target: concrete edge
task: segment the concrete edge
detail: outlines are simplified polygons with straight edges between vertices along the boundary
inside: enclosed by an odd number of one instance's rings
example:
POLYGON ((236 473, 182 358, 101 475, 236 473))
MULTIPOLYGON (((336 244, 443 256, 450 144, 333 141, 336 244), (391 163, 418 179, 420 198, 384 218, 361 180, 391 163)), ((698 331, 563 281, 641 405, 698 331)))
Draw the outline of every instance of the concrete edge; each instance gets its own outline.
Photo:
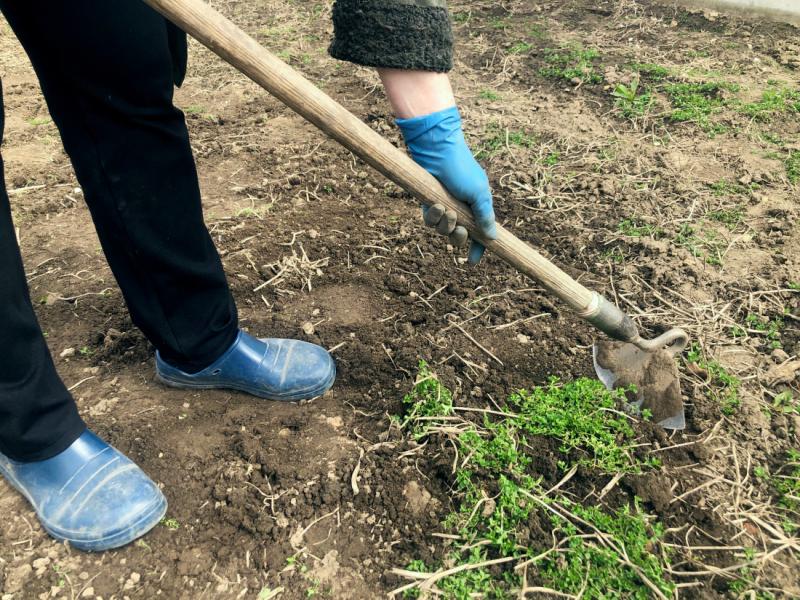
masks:
POLYGON ((775 1, 765 0, 656 0, 663 5, 680 6, 688 10, 709 9, 746 19, 753 20, 764 18, 774 21, 782 22, 800 26, 800 0, 779 0, 775 1))

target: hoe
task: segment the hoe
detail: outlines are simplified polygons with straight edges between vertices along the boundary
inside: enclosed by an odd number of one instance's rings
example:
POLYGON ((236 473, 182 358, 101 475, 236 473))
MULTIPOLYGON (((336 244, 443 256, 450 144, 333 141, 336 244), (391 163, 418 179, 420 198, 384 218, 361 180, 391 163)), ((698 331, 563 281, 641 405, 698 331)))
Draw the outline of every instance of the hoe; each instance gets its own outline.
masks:
POLYGON ((485 240, 478 233, 469 208, 449 195, 438 181, 406 155, 293 69, 264 48, 229 20, 201 0, 143 0, 149 5, 284 103, 426 205, 441 204, 457 213, 459 222, 476 239, 519 271, 532 278, 572 308, 574 312, 613 339, 597 342, 593 349, 594 366, 599 377, 608 388, 636 386, 636 398, 628 398, 635 408, 649 410, 655 422, 667 429, 684 429, 685 419, 675 358, 688 344, 688 334, 679 328, 670 329, 652 340, 641 337, 633 320, 600 294, 586 288, 499 224, 497 240, 485 240))

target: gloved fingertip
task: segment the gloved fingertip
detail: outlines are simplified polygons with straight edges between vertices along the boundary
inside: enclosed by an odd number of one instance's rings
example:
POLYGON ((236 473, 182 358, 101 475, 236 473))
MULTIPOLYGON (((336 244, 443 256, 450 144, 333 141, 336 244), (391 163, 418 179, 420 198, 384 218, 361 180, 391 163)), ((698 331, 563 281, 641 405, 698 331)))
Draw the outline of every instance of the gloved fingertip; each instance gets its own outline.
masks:
POLYGON ((478 242, 472 241, 469 251, 468 256, 468 260, 469 264, 474 265, 478 264, 483 256, 485 251, 485 247, 478 242))
POLYGON ((493 217, 491 221, 484 221, 478 222, 479 227, 481 231, 485 237, 492 240, 497 239, 498 235, 497 225, 493 217))

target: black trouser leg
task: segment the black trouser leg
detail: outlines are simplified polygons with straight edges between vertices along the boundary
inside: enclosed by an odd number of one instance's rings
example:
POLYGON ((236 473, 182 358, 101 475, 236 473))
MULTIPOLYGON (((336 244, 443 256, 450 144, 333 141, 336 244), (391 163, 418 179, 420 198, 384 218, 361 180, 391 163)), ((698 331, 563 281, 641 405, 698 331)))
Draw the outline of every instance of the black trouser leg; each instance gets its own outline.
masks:
POLYGON ((236 311, 218 255, 203 220, 197 176, 183 114, 173 106, 173 72, 166 21, 140 0, 73 0, 69 2, 0 0, 0 7, 31 58, 48 105, 81 184, 107 258, 121 288, 134 321, 169 363, 185 370, 200 370, 215 360, 233 343, 238 331, 236 311))
MULTIPOLYGON (((134 321, 171 364, 191 372, 209 365, 229 347, 238 333, 236 310, 218 256, 203 221, 197 177, 183 115, 172 105, 173 71, 165 21, 139 0, 74 0, 67 2, 0 0, 0 8, 32 60, 50 111, 82 187, 107 258, 125 298, 134 321)), ((47 429, 38 417, 44 410, 35 394, 22 395, 2 401, 38 429, 47 429)), ((18 447, 19 430, 0 428, 0 438, 6 449, 18 447)), ((10 259, 0 254, 0 281, 5 281, 10 259)), ((16 348, 18 334, 10 330, 2 335, 16 348)), ((32 314, 17 324, 14 328, 31 328, 32 314)), ((60 428, 50 429, 51 440, 59 435, 60 428)), ((0 385, 9 374, 1 369, 0 385)))
MULTIPOLYGON (((3 163, 0 155, 0 346, 3 350, 0 360, 0 452, 15 460, 39 460, 58 454, 72 443, 86 429, 72 398, 57 374, 31 304, 26 278, 16 239, 8 197, 4 182, 3 163)), ((2 90, 0 86, 0 145, 3 137, 4 122, 2 90)))

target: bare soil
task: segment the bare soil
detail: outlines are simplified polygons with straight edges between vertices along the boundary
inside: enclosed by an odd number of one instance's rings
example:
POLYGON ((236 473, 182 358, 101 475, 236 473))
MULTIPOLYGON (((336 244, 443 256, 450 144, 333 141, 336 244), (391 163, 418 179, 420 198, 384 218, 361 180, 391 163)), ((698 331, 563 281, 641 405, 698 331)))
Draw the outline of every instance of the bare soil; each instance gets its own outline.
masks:
MULTIPOLYGON (((135 545, 100 555, 83 554, 50 540, 23 499, 0 481, 0 590, 5 598, 256 598, 282 587, 280 598, 381 598, 405 582, 388 572, 415 559, 440 560, 441 522, 451 508, 452 455, 447 447, 420 449, 392 425, 421 358, 428 361, 462 404, 482 408, 550 377, 592 376, 592 329, 491 255, 476 269, 422 226, 418 207, 407 196, 203 48, 191 45, 189 76, 176 97, 188 120, 200 174, 207 223, 221 252, 245 328, 258 335, 299 337, 334 349, 340 376, 332 392, 308 405, 290 406, 219 391, 188 393, 164 388, 154 380, 152 347, 133 326, 99 247, 90 218, 26 57, 6 25, 1 24, 0 61, 7 115, 3 158, 32 295, 58 369, 91 427, 142 466, 162 486, 170 504, 168 519, 135 545)), ((653 335, 672 325, 685 327, 706 354, 742 381, 740 407, 725 415, 704 369, 682 363, 682 393, 688 407, 688 430, 670 437, 656 427, 642 425, 642 452, 657 451, 664 464, 659 474, 624 477, 604 501, 621 505, 636 496, 669 528, 669 542, 708 550, 680 551, 676 565, 681 598, 736 597, 727 586, 747 546, 761 557, 751 590, 780 597, 799 597, 798 540, 782 534, 772 489, 753 470, 781 465, 789 448, 799 448, 800 415, 772 411, 773 396, 785 390, 800 398, 800 383, 793 372, 776 384, 765 374, 800 354, 800 242, 798 186, 790 181, 784 157, 800 148, 799 113, 780 112, 763 123, 728 109, 716 116, 724 127, 716 133, 665 118, 667 98, 659 92, 652 112, 632 120, 620 116, 611 93, 617 83, 631 82, 630 63, 657 63, 690 80, 722 79, 739 85, 739 95, 754 102, 771 79, 800 90, 798 30, 790 25, 693 12, 648 0, 465 2, 453 1, 458 62, 453 77, 471 143, 491 175, 500 220, 582 281, 613 298, 653 335), (597 49, 601 83, 543 77, 549 51, 572 43, 597 49), (746 322, 750 314, 782 321, 776 339, 746 322), (741 216, 731 228, 711 217, 731 210, 741 216), (653 228, 646 235, 630 235, 624 220, 653 228)), ((331 30, 329 4, 225 1, 213 4, 391 140, 401 143, 374 71, 332 61, 325 53, 331 30)), ((557 482, 556 449, 542 444, 541 476, 557 482)), ((579 472, 574 492, 590 496, 609 482, 579 472)), ((546 528, 531 526, 531 535, 547 538, 546 528)))

